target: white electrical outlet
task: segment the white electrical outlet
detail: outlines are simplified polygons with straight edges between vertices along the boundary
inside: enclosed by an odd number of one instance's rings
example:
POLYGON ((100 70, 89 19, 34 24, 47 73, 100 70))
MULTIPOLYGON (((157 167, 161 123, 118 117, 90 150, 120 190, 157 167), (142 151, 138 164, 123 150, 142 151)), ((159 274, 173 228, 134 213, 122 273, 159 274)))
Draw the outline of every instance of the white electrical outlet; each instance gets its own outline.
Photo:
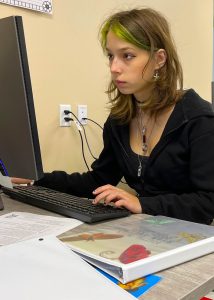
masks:
POLYGON ((71 105, 67 104, 60 104, 59 107, 59 117, 60 127, 67 127, 71 126, 71 121, 65 121, 64 118, 71 118, 71 113, 67 114, 64 113, 65 110, 71 111, 71 105))
POLYGON ((83 125, 86 125, 87 124, 87 120, 82 119, 85 118, 87 118, 87 105, 78 105, 78 118, 79 122, 83 125))

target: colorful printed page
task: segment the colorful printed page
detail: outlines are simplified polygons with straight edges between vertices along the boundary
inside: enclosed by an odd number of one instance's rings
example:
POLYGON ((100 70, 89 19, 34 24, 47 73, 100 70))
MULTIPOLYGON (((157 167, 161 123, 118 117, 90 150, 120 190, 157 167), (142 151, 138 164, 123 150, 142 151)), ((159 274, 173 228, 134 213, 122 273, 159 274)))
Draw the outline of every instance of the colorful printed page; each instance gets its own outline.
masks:
POLYGON ((61 241, 66 243, 73 249, 93 258, 99 258, 99 260, 105 262, 108 260, 113 261, 115 265, 128 264, 138 260, 153 256, 186 245, 214 236, 214 227, 185 221, 162 216, 134 215, 133 216, 92 225, 84 224, 64 233, 58 237, 61 241))
POLYGON ((138 298, 147 291, 160 281, 162 278, 162 277, 155 275, 149 275, 135 280, 125 284, 123 284, 118 280, 112 276, 108 274, 102 270, 98 268, 96 268, 98 271, 109 279, 116 284, 131 294, 135 297, 138 298))

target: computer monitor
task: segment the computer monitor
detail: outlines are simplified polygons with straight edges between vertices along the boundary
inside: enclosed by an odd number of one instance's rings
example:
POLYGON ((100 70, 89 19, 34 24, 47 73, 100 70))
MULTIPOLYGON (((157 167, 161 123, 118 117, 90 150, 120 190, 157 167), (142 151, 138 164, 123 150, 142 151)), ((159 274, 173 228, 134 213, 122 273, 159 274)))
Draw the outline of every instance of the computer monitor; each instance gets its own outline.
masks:
POLYGON ((0 162, 1 172, 11 177, 17 177, 33 179, 38 179, 43 176, 43 172, 40 149, 36 121, 31 83, 30 75, 27 56, 23 26, 22 17, 18 16, 13 16, 0 19, 0 162))

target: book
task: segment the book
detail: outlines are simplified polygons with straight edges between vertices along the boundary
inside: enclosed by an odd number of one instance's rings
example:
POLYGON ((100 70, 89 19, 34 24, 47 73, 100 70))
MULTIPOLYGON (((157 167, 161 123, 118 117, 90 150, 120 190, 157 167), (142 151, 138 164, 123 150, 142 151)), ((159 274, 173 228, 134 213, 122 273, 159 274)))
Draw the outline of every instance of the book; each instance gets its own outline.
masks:
POLYGON ((61 241, 65 243, 74 251, 91 264, 103 270, 123 283, 126 283, 136 279, 199 257, 214 251, 214 226, 200 224, 163 216, 153 216, 142 214, 136 214, 129 217, 93 224, 83 224, 58 236, 61 241))

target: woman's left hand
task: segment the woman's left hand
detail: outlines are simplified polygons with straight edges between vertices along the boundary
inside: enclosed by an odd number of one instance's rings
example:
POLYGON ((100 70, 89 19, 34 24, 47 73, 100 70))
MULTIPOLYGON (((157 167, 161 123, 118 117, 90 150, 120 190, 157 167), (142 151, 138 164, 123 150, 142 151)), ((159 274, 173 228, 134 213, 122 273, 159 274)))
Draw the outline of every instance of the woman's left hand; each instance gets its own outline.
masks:
POLYGON ((102 200, 104 200, 104 204, 107 205, 111 202, 114 202, 115 206, 118 207, 124 207, 131 211, 133 213, 142 213, 142 208, 139 199, 135 196, 121 189, 114 186, 108 184, 97 188, 93 193, 96 197, 93 201, 93 205, 98 203, 102 200))

